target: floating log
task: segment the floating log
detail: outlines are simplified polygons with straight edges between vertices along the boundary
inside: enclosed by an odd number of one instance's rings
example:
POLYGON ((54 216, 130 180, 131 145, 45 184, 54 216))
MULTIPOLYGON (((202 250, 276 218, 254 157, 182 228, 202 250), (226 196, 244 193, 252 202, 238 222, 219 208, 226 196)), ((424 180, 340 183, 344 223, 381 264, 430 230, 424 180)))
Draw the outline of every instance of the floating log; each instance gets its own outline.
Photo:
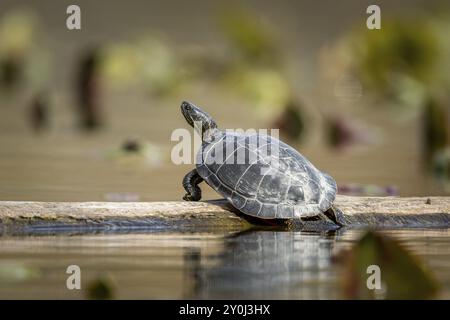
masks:
MULTIPOLYGON (((328 221, 317 219, 264 220, 251 218, 236 211, 223 199, 203 202, 185 202, 181 201, 165 202, 38 202, 16 201, 0 201, 0 232, 16 231, 35 232, 41 230, 73 230, 107 230, 112 231, 135 230, 139 228, 152 231, 178 231, 222 229, 244 230, 254 225, 261 225, 278 226, 294 229, 311 229, 324 230, 335 229, 339 227, 328 221)), ((338 195, 334 205, 344 213, 345 228, 450 228, 450 197, 355 197, 338 195)))

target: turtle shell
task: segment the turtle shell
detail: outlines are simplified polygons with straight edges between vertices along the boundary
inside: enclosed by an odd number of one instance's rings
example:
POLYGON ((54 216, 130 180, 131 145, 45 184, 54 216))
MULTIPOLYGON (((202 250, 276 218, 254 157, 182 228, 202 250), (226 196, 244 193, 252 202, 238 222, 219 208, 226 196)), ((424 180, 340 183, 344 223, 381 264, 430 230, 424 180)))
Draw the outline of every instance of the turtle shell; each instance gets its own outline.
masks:
POLYGON ((227 132, 220 132, 209 142, 204 142, 197 155, 197 170, 201 177, 216 191, 230 202, 237 209, 246 214, 266 219, 281 218, 289 218, 315 216, 329 209, 334 201, 337 190, 336 183, 332 177, 320 171, 309 161, 297 151, 288 145, 271 136, 256 134, 239 134, 227 132))

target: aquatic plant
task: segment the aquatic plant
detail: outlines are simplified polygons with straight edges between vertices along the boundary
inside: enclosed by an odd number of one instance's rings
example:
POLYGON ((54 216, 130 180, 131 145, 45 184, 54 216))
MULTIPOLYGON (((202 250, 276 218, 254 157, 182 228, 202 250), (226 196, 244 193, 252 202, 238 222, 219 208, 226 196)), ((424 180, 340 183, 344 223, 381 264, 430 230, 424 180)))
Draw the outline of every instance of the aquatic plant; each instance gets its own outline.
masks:
POLYGON ((274 33, 273 28, 266 23, 263 19, 254 12, 243 6, 235 5, 220 9, 219 22, 220 29, 226 40, 230 43, 236 58, 249 64, 276 65, 280 62, 280 55, 274 33))
POLYGON ((118 87, 141 85, 153 95, 161 97, 173 94, 180 86, 184 77, 182 70, 178 61, 179 57, 163 37, 149 35, 133 40, 114 43, 106 47, 105 52, 105 60, 102 67, 103 72, 107 81, 112 84, 118 87))
MULTIPOLYGON (((227 48, 226 63, 220 63, 216 70, 222 70, 222 75, 219 79, 225 89, 240 96, 256 108, 256 115, 264 120, 274 119, 292 111, 289 107, 289 102, 297 100, 283 68, 286 61, 281 51, 274 27, 265 19, 256 12, 245 6, 235 4, 221 9, 218 18, 219 31, 229 45, 227 48)), ((294 130, 303 131, 303 124, 294 130)))
POLYGON ((18 282, 30 280, 38 278, 42 276, 42 272, 39 269, 19 263, 8 263, 2 262, 0 265, 0 283, 13 282, 18 282))
POLYGON ((352 299, 425 299, 435 297, 439 290, 439 286, 430 271, 425 268, 420 260, 405 248, 395 239, 373 231, 367 231, 357 242, 342 260, 344 261, 343 287, 345 297, 352 299), (376 283, 372 283, 371 276, 375 275, 378 270, 380 283, 379 288, 376 288, 376 283))
POLYGON ((449 123, 450 119, 448 106, 440 98, 430 96, 424 103, 422 118, 422 139, 423 159, 426 167, 433 167, 433 159, 436 160, 436 154, 439 153, 450 144, 450 132, 449 123))
POLYGON ((232 91, 251 103, 256 109, 259 117, 272 120, 275 115, 280 114, 291 99, 291 94, 289 85, 285 77, 279 72, 275 70, 267 68, 254 68, 242 66, 231 70, 224 76, 223 81, 227 89, 232 91))
POLYGON ((18 88, 22 83, 26 83, 38 91, 47 88, 50 72, 50 56, 44 45, 45 41, 40 30, 39 20, 31 10, 17 9, 4 12, 0 20, 0 85, 4 92, 11 92, 18 88))
POLYGON ((90 282, 87 287, 87 298, 91 300, 103 300, 114 299, 115 294, 114 290, 114 286, 112 281, 109 277, 101 276, 90 282))
POLYGON ((128 138, 119 146, 105 151, 105 157, 108 159, 120 164, 133 166, 141 164, 151 168, 156 168, 161 166, 164 162, 164 149, 159 145, 150 141, 146 141, 136 138, 128 138))
POLYGON ((381 29, 374 32, 365 28, 354 33, 353 37, 350 41, 354 59, 355 69, 366 88, 385 96, 406 103, 413 103, 417 97, 406 94, 410 91, 417 92, 417 88, 430 85, 435 79, 435 73, 440 52, 437 39, 426 19, 422 19, 421 22, 397 19, 384 21, 381 29))
POLYGON ((280 135, 286 137, 287 139, 294 140, 301 142, 304 137, 305 131, 305 117, 304 112, 303 105, 297 101, 289 101, 284 108, 283 112, 280 115, 271 125, 272 128, 278 128, 280 131, 280 135))

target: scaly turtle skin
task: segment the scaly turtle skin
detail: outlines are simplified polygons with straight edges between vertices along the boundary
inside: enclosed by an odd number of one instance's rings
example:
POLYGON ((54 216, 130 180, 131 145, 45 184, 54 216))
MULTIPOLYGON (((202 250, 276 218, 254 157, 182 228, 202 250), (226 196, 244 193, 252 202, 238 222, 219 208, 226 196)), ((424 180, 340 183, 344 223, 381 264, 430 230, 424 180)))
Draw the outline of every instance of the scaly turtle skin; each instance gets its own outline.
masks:
POLYGON ((183 199, 190 201, 197 201, 201 199, 201 191, 198 184, 204 181, 225 198, 237 209, 245 214, 264 219, 272 219, 303 218, 317 216, 328 219, 339 225, 343 225, 343 216, 341 212, 332 206, 337 190, 336 183, 332 177, 320 171, 308 160, 293 148, 273 137, 267 135, 238 133, 219 130, 216 124, 208 114, 189 102, 183 102, 181 106, 182 113, 189 124, 194 127, 202 137, 202 146, 197 155, 196 162, 196 168, 187 174, 183 180, 183 185, 187 193, 183 199))

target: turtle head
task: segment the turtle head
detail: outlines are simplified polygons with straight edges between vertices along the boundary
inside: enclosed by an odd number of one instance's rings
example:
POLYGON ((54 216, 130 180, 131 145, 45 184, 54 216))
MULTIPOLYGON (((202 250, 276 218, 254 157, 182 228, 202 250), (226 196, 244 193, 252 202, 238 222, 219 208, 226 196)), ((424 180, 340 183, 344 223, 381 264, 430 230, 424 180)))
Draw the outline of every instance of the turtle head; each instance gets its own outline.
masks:
POLYGON ((213 130, 217 128, 216 124, 209 114, 202 110, 198 107, 191 103, 184 100, 181 105, 181 110, 183 115, 188 123, 198 131, 201 131, 197 133, 202 135, 209 130, 213 130), (197 126, 194 125, 197 123, 197 126))

